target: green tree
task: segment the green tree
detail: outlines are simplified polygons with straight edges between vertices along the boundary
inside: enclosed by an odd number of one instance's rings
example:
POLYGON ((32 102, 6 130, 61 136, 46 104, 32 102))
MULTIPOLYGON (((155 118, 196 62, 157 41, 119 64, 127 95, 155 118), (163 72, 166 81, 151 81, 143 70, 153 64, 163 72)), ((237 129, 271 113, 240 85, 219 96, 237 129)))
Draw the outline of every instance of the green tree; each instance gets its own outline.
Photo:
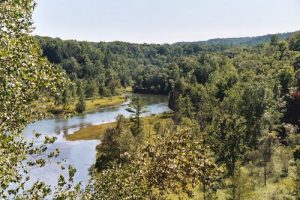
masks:
POLYGON ((93 174, 92 179, 93 184, 89 184, 86 190, 85 196, 90 197, 86 199, 96 200, 101 199, 109 200, 124 199, 136 199, 138 200, 147 199, 147 197, 151 191, 147 188, 146 181, 140 174, 139 168, 133 165, 121 166, 115 165, 110 168, 102 171, 98 173, 93 174))
POLYGON ((289 38, 289 46, 291 50, 296 51, 300 51, 300 32, 298 32, 294 34, 289 38))
POLYGON ((262 133, 263 128, 264 124, 264 115, 267 111, 268 107, 271 107, 271 104, 275 104, 274 102, 273 95, 272 91, 269 89, 267 84, 258 84, 247 85, 244 89, 244 91, 241 96, 241 111, 240 109, 241 115, 246 119, 247 128, 245 132, 247 139, 247 146, 253 148, 257 147, 258 140, 262 133))
POLYGON ((63 60, 61 64, 63 69, 66 70, 67 74, 77 74, 77 73, 79 70, 79 65, 77 61, 74 57, 69 58, 71 59, 63 60))
POLYGON ((145 108, 144 107, 144 103, 138 96, 134 96, 131 101, 126 110, 127 111, 133 114, 131 118, 131 120, 133 123, 133 124, 131 128, 132 134, 136 137, 138 136, 142 136, 143 130, 142 120, 141 117, 142 117, 141 115, 146 112, 145 108))
POLYGON ((71 94, 70 94, 71 92, 68 86, 67 88, 61 91, 61 93, 57 94, 55 94, 54 98, 54 102, 56 106, 63 105, 63 109, 66 109, 71 99, 71 94))
MULTIPOLYGON (((32 30, 32 14, 35 4, 32 0, 6 0, 0 2, 0 17, 1 21, 0 26, 0 104, 1 104, 0 111, 0 199, 43 199, 51 192, 51 188, 47 187, 44 182, 35 182, 29 190, 24 189, 24 186, 29 179, 27 174, 29 166, 43 166, 46 161, 42 159, 35 159, 38 155, 45 154, 46 145, 54 142, 55 138, 45 137, 43 145, 39 146, 23 138, 23 129, 34 119, 38 120, 44 118, 45 114, 40 107, 35 107, 34 103, 38 97, 46 92, 51 92, 53 95, 59 93, 59 88, 65 88, 68 83, 67 79, 63 72, 57 67, 51 64, 40 55, 40 51, 30 34, 32 30)), ((49 155, 49 159, 57 154, 54 152, 49 155)), ((36 138, 41 135, 35 134, 36 138)))
POLYGON ((115 165, 111 168, 94 175, 95 181, 91 186, 92 196, 96 199, 100 198, 109 199, 166 199, 166 195, 170 193, 187 193, 191 198, 194 194, 190 191, 189 186, 195 186, 200 184, 200 178, 202 175, 204 164, 205 163, 205 170, 207 174, 206 179, 212 188, 219 179, 221 172, 216 165, 205 157, 202 153, 203 151, 202 146, 193 130, 189 128, 180 128, 176 130, 169 129, 159 136, 156 143, 144 145, 137 148, 129 165, 115 165))
POLYGON ((187 117, 192 119, 193 117, 194 119, 195 114, 195 110, 194 106, 191 101, 191 99, 188 95, 187 97, 180 96, 179 99, 179 111, 181 115, 182 116, 187 117))
POLYGON ((88 98, 95 98, 95 97, 97 94, 97 85, 95 81, 90 81, 86 84, 85 91, 85 96, 88 98))
POLYGON ((282 95, 286 95, 289 94, 289 89, 290 89, 292 85, 293 87, 294 77, 294 72, 292 68, 292 67, 287 66, 281 70, 279 74, 279 80, 281 84, 281 93, 282 95))
POLYGON ((68 88, 64 90, 62 96, 62 103, 65 110, 67 108, 69 103, 70 103, 71 97, 71 92, 69 88, 68 88))
POLYGON ((300 159, 299 159, 295 161, 296 163, 296 172, 294 180, 295 184, 294 195, 296 198, 296 200, 300 200, 300 159))
POLYGON ((230 115, 226 114, 224 115, 219 117, 219 118, 213 125, 213 138, 211 142, 213 144, 213 148, 215 152, 217 157, 217 161, 225 164, 227 169, 228 175, 233 176, 236 170, 236 165, 241 158, 246 147, 244 143, 245 139, 245 131, 246 129, 245 124, 245 120, 241 117, 235 114, 230 115))
POLYGON ((239 86, 236 86, 229 90, 227 94, 219 105, 213 109, 212 117, 213 119, 211 123, 208 123, 206 130, 210 133, 208 138, 208 142, 211 146, 216 155, 217 162, 225 164, 229 176, 233 176, 235 174, 236 166, 239 161, 243 157, 243 153, 247 150, 246 142, 248 139, 246 136, 246 121, 244 117, 240 115, 239 107, 240 99, 239 86))
POLYGON ((299 146, 296 148, 295 149, 293 153, 294 160, 300 160, 300 146, 299 146))
POLYGON ((189 186, 194 186, 199 185, 202 181, 203 177, 208 184, 210 189, 215 189, 216 183, 219 180, 221 171, 218 168, 213 162, 206 158, 203 152, 203 147, 201 144, 201 140, 194 130, 189 127, 177 127, 175 130, 169 127, 164 132, 164 134, 159 134, 156 143, 146 145, 143 150, 138 152, 138 156, 135 161, 141 170, 141 175, 147 182, 147 187, 154 192, 152 195, 163 195, 172 192, 176 194, 181 193, 186 193, 191 197, 193 193, 189 188, 189 186), (159 192, 155 192, 157 189, 159 192))
POLYGON ((293 63, 294 70, 297 71, 299 68, 300 70, 300 55, 298 55, 295 59, 293 63))
POLYGON ((169 95, 169 100, 168 104, 169 108, 173 110, 174 112, 174 120, 177 122, 179 122, 182 116, 182 113, 180 111, 180 97, 183 92, 184 92, 185 88, 184 80, 183 79, 179 79, 178 81, 177 79, 169 95))
POLYGON ((268 166, 271 161, 271 157, 276 146, 275 145, 277 142, 277 138, 275 133, 273 132, 271 133, 265 133, 260 139, 259 144, 258 155, 260 155, 260 156, 257 160, 258 162, 261 161, 261 165, 263 166, 264 172, 264 183, 265 187, 267 185, 268 171, 268 166))
POLYGON ((99 87, 98 92, 100 96, 110 96, 111 95, 111 91, 110 93, 109 89, 106 88, 104 83, 100 83, 99 87))
POLYGON ((113 79, 109 81, 107 87, 110 91, 111 95, 116 95, 116 90, 119 86, 120 88, 120 82, 117 80, 113 79))
POLYGON ((97 148, 97 155, 96 168, 100 171, 111 168, 116 164, 123 165, 129 162, 132 155, 135 149, 136 145, 136 141, 132 134, 126 126, 127 122, 126 118, 120 114, 117 118, 117 124, 115 128, 108 128, 105 133, 101 141, 101 145, 97 148))
POLYGON ((248 174, 245 168, 241 167, 238 167, 235 174, 230 180, 230 184, 227 189, 229 197, 227 199, 231 200, 235 200, 250 199, 253 197, 253 193, 255 186, 254 182, 250 179, 248 174))
POLYGON ((276 35, 272 35, 271 38, 271 40, 270 45, 274 46, 278 45, 279 41, 279 36, 275 34, 276 35))
POLYGON ((81 113, 83 113, 85 111, 86 107, 86 102, 85 95, 83 91, 81 84, 79 87, 79 98, 75 108, 76 112, 81 113))

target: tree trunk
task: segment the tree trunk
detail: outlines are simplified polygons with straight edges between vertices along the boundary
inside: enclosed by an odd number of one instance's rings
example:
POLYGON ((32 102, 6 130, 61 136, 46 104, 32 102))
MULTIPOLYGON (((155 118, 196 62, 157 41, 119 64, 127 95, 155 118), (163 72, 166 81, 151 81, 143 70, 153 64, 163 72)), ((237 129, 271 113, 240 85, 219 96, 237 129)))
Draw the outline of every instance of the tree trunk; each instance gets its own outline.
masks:
POLYGON ((203 199, 206 200, 206 185, 204 180, 203 187, 203 199))
POLYGON ((267 167, 265 163, 264 168, 264 186, 268 185, 267 184, 267 167))

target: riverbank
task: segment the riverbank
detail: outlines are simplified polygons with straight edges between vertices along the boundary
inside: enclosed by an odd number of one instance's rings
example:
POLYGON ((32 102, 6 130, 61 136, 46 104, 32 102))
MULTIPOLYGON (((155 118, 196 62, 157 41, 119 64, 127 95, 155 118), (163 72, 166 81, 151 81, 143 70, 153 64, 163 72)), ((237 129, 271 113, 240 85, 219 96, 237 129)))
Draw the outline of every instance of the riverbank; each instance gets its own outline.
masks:
MULTIPOLYGON (((88 126, 77 131, 70 135, 67 135, 66 138, 68 141, 89 140, 101 140, 101 138, 105 132, 108 128, 113 128, 116 126, 116 122, 110 122, 112 123, 107 123, 98 125, 88 126)), ((170 119, 173 115, 169 113, 165 113, 163 114, 155 115, 153 116, 143 117, 143 121, 144 125, 143 124, 144 131, 146 135, 150 135, 153 133, 154 125, 158 122, 162 120, 170 119)), ((128 125, 130 125, 130 122, 128 118, 128 125)))
MULTIPOLYGON (((66 105, 55 105, 54 100, 54 99, 49 98, 43 101, 39 101, 33 104, 33 107, 38 110, 48 113, 52 115, 58 115, 72 114, 76 113, 75 109, 78 101, 75 99, 71 101, 66 105)), ((88 113, 98 111, 105 108, 118 106, 125 102, 126 102, 127 99, 126 99, 125 95, 116 95, 118 96, 106 97, 98 97, 91 99, 86 99, 85 104, 86 104, 86 108, 84 112, 82 113, 88 113)))
MULTIPOLYGON (((33 132, 41 133, 41 139, 46 136, 53 137, 58 137, 57 142, 48 145, 48 149, 60 149, 60 155, 54 160, 65 160, 65 164, 70 164, 77 169, 74 179, 74 183, 82 182, 84 188, 90 179, 90 174, 89 169, 95 162, 97 153, 96 148, 99 144, 101 140, 87 140, 90 138, 78 138, 78 140, 73 142, 66 139, 66 136, 73 133, 77 130, 93 125, 110 122, 113 122, 120 113, 129 119, 130 113, 126 111, 128 104, 123 104, 101 109, 101 108, 96 111, 77 115, 78 114, 70 115, 73 117, 63 117, 59 115, 54 115, 47 119, 35 121, 27 126, 24 131, 24 137, 29 140, 35 139, 33 132)), ((32 169, 30 173, 31 180, 39 180, 43 181, 47 184, 53 186, 57 185, 57 181, 61 172, 59 172, 60 167, 52 164, 47 164, 41 172, 41 168, 32 169)), ((138 96, 144 100, 145 104, 145 108, 149 113, 158 114, 171 111, 168 107, 168 96, 132 94, 138 96)), ((50 99, 45 98, 40 100, 38 110, 45 108, 48 104, 54 101, 50 99)), ((96 137, 101 139, 101 133, 96 133, 96 137)), ((126 93, 125 95, 130 96, 131 94, 126 93)), ((95 105, 97 101, 94 100, 95 105)), ((94 131, 89 133, 95 133, 94 131)))
MULTIPOLYGON (((118 106, 127 101, 126 94, 131 93, 132 93, 132 87, 128 87, 118 91, 118 95, 107 97, 95 96, 97 97, 91 98, 87 98, 85 102, 86 106, 86 110, 82 113, 88 113, 98 111, 105 108, 118 106)), ((76 113, 75 109, 78 102, 78 98, 74 98, 69 101, 68 104, 64 105, 55 105, 55 101, 53 97, 44 97, 39 100, 38 100, 32 105, 34 109, 48 113, 52 115, 59 115, 74 114, 76 113)))
MULTIPOLYGON (((126 101, 126 98, 123 96, 125 95, 117 95, 119 96, 106 97, 102 97, 91 99, 87 99, 86 102, 86 108, 85 113, 99 110, 103 108, 112 107, 120 105, 126 101)), ((74 102, 69 106, 68 110, 72 112, 75 112, 76 102, 74 102)))

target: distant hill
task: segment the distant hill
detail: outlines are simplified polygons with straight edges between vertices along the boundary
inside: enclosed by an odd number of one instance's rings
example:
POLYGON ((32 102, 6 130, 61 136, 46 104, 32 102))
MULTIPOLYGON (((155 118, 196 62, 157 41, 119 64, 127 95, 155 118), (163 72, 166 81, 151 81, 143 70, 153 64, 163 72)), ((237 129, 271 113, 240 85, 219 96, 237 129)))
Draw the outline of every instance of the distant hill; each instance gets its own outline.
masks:
POLYGON ((174 43, 178 45, 185 44, 194 44, 213 45, 252 45, 252 46, 264 43, 266 43, 270 42, 272 36, 274 35, 278 35, 279 39, 282 40, 287 38, 296 32, 288 32, 288 33, 268 34, 269 35, 251 37, 247 37, 231 38, 221 38, 211 39, 206 41, 186 42, 182 42, 174 43))

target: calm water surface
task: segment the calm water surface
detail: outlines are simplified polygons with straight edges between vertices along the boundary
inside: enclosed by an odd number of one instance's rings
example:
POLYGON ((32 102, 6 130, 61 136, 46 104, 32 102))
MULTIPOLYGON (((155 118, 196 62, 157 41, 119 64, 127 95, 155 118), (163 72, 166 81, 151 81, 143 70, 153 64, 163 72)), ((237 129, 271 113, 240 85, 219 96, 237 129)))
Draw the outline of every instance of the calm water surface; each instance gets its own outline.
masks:
MULTIPOLYGON (((65 139, 66 134, 71 134, 80 129, 87 126, 101 124, 115 121, 115 119, 120 113, 126 117, 130 117, 130 113, 126 111, 129 101, 117 107, 99 110, 99 111, 82 115, 75 116, 71 118, 65 119, 58 118, 42 120, 28 125, 24 132, 26 138, 31 139, 32 137, 32 133, 35 131, 43 135, 56 136, 58 141, 48 147, 49 151, 59 148, 60 150, 60 154, 58 158, 53 159, 42 168, 34 168, 30 170, 31 182, 38 180, 44 181, 50 185, 55 185, 60 174, 67 173, 62 171, 60 166, 62 159, 65 166, 70 164, 78 170, 74 178, 75 183, 81 182, 84 186, 89 180, 89 168, 95 163, 96 155, 96 146, 101 143, 99 140, 79 141, 72 142, 65 139)), ((146 105, 146 109, 148 112, 144 115, 153 115, 165 112, 169 112, 170 110, 167 105, 168 98, 166 96, 154 95, 137 95, 143 99, 146 105)))

